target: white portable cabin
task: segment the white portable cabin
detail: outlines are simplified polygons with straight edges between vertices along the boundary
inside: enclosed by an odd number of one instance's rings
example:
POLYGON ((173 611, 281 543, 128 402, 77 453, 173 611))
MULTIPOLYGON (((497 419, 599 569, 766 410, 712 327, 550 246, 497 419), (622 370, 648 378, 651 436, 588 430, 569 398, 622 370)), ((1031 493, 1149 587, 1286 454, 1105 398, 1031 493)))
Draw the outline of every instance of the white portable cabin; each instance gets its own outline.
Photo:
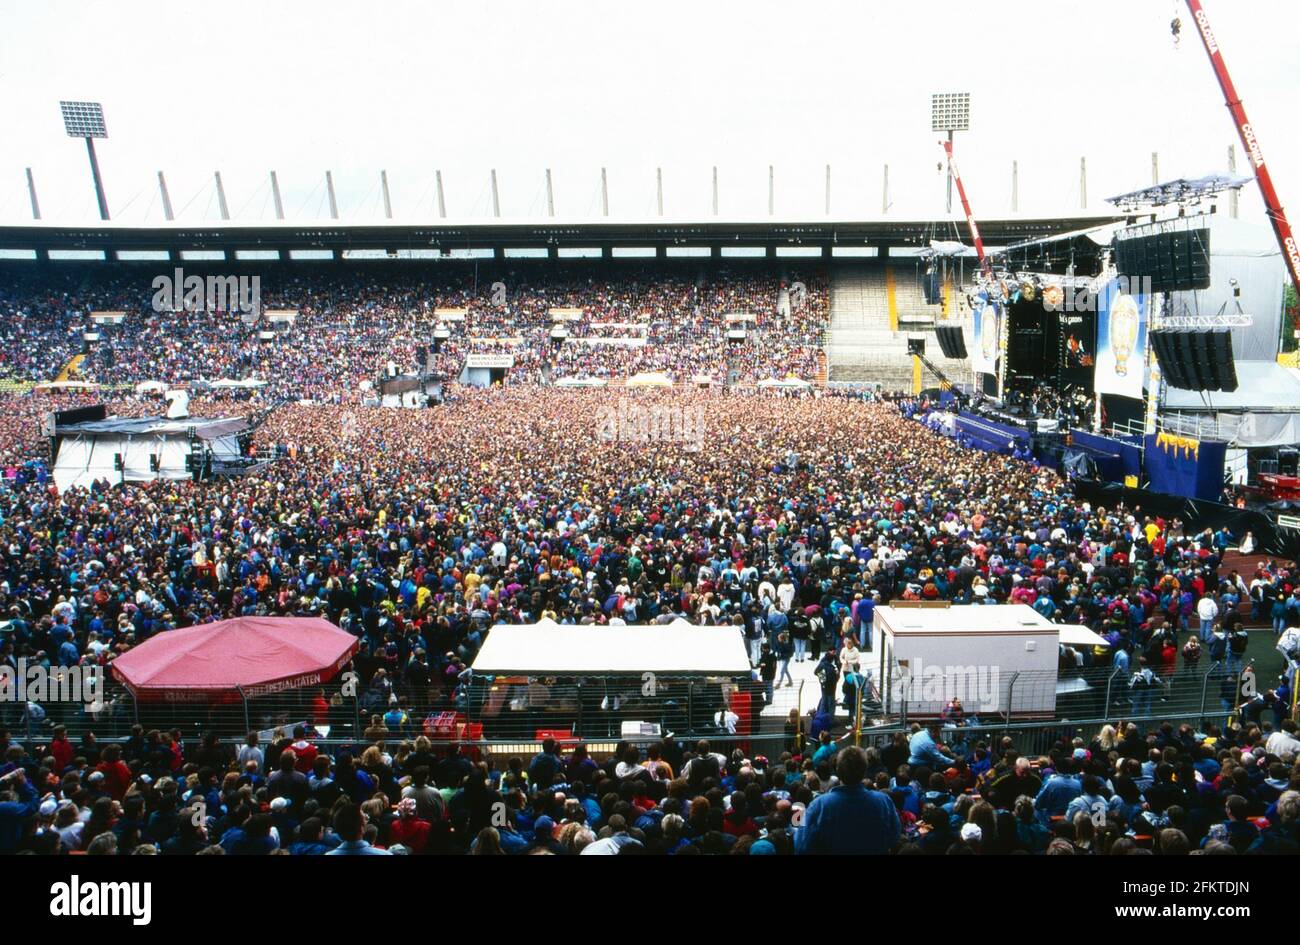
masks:
POLYGON ((874 612, 872 653, 861 662, 875 673, 886 713, 894 717, 905 712, 909 718, 938 718, 951 697, 961 698, 965 714, 991 718, 1007 715, 1008 708, 1016 719, 1052 718, 1055 714, 1061 626, 1051 623, 1027 605, 910 605, 878 606, 874 612))

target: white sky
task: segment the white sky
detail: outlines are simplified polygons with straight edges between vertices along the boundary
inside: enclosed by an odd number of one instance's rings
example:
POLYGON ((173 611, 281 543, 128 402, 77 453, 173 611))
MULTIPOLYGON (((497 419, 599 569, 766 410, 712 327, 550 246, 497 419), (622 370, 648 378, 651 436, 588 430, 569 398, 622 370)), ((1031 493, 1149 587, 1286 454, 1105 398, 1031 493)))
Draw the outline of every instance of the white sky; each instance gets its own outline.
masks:
MULTIPOLYGON (((387 168, 397 220, 436 220, 433 169, 443 170, 449 219, 490 220, 489 168, 498 169, 503 219, 545 219, 544 168, 553 168, 558 219, 599 219, 599 167, 608 167, 612 219, 653 219, 655 167, 664 169, 666 217, 710 219, 710 166, 719 165, 722 219, 767 218, 767 165, 776 166, 776 217, 823 219, 825 164, 832 164, 832 218, 869 219, 881 216, 882 165, 889 164, 892 218, 911 219, 943 216, 942 151, 928 123, 932 91, 970 90, 973 130, 958 134, 957 155, 978 218, 1010 216, 1011 161, 1019 160, 1020 214, 1055 216, 1079 211, 1079 158, 1087 156, 1089 211, 1105 211, 1104 197, 1150 183, 1150 152, 1159 151, 1162 179, 1222 171, 1236 134, 1195 28, 1183 4, 1165 0, 1007 0, 1003 2, 641 2, 267 2, 263 0, 100 2, 0 0, 0 221, 30 220, 23 168, 32 166, 45 220, 72 224, 98 219, 84 146, 62 131, 60 98, 103 101, 110 138, 97 144, 113 219, 134 224, 162 222, 155 172, 164 170, 180 222, 219 220, 211 172, 221 170, 233 217, 250 223, 273 218, 267 171, 276 168, 290 220, 327 219, 323 171, 332 169, 344 221, 380 219, 379 170, 387 168), (1168 26, 1176 12, 1183 20, 1182 46, 1175 50, 1168 26)), ((1300 84, 1300 5, 1292 0, 1203 0, 1284 202, 1300 194, 1300 134, 1289 107, 1300 84)), ((1242 216, 1263 220, 1254 186, 1243 195, 1242 216)), ((1238 172, 1248 166, 1238 143, 1238 172)))

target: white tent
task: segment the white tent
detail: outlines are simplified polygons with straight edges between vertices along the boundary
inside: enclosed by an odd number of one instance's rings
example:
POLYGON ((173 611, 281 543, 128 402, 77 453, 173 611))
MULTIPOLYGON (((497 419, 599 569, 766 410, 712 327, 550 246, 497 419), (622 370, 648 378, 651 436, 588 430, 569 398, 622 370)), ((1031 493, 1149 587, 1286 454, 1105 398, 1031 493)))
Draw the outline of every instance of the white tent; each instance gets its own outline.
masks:
POLYGON ((561 676, 640 675, 651 672, 664 675, 749 676, 751 668, 740 629, 732 626, 696 626, 680 619, 665 625, 613 626, 561 625, 547 619, 531 625, 498 625, 491 628, 472 666, 475 673, 491 675, 540 675, 561 676))
POLYGON ((630 388, 647 387, 671 387, 673 382, 669 377, 661 372, 641 372, 627 379, 625 386, 630 388))
POLYGON ((788 377, 780 380, 773 378, 759 381, 756 385, 758 388, 765 389, 804 390, 811 388, 811 383, 797 378, 788 377))
POLYGON ((1169 386, 1165 399, 1165 410, 1183 417, 1185 424, 1178 429, 1194 429, 1186 424, 1200 423, 1207 438, 1230 437, 1239 447, 1257 447, 1287 445, 1300 442, 1300 378, 1297 373, 1272 360, 1256 361, 1236 360, 1235 367, 1239 385, 1234 392, 1190 391, 1169 386))
POLYGON ((52 473, 60 492, 75 487, 88 487, 97 480, 119 483, 191 478, 188 460, 192 452, 191 434, 217 460, 231 460, 240 457, 238 436, 249 427, 243 418, 206 419, 190 417, 174 420, 159 418, 117 418, 56 426, 56 451, 52 473))
POLYGON ((565 388, 595 388, 604 387, 608 384, 606 380, 598 378, 588 378, 566 377, 556 380, 554 386, 565 388))

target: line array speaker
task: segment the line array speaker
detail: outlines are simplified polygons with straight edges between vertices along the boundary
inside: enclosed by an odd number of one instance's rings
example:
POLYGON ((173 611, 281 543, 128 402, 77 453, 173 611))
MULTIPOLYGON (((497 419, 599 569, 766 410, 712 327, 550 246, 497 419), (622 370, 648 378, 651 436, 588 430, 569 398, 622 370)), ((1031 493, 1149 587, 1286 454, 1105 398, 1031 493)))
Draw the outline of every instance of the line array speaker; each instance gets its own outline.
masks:
POLYGON ((1226 329, 1211 330, 1156 330, 1151 332, 1152 344, 1161 370, 1169 384, 1180 389, 1196 391, 1235 391, 1238 385, 1230 332, 1226 329))
POLYGON ((967 358, 967 351, 963 334, 960 325, 938 324, 935 327, 936 336, 944 357, 949 359, 960 360, 967 358))

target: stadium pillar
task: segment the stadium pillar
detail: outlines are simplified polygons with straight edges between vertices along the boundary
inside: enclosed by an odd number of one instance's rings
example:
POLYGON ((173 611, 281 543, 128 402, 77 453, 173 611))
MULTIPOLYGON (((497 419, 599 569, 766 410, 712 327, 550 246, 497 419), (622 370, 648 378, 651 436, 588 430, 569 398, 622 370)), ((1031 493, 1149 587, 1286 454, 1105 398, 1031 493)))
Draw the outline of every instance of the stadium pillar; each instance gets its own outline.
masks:
POLYGON ((496 169, 494 167, 491 171, 491 195, 493 211, 493 216, 499 219, 500 215, 499 195, 496 169))
MULTIPOLYGON (((1238 215, 1239 190, 1234 188, 1229 191, 1229 216, 1233 219, 1237 219, 1238 215)), ((1236 173, 1235 146, 1231 143, 1228 147, 1228 168, 1230 177, 1235 177, 1236 173)))
POLYGON ((607 178, 607 169, 602 166, 600 180, 602 217, 608 217, 609 213, 609 208, 607 178))
POLYGON ((331 219, 339 219, 338 206, 331 171, 326 170, 326 182, 328 199, 331 219))
POLYGON ((718 215, 719 202, 718 197, 718 170, 717 166, 713 166, 712 171, 712 211, 714 216, 718 215))
POLYGON ((662 167, 657 167, 656 172, 657 200, 657 208, 658 216, 663 217, 663 186, 662 167))
POLYGON ((1011 212, 1014 213, 1018 212, 1018 161, 1013 160, 1012 165, 1011 198, 1011 212))
POLYGON ((552 171, 548 167, 545 172, 547 211, 548 217, 554 217, 553 185, 552 180, 552 171))
POLYGON ((774 166, 769 165, 768 202, 769 216, 774 216, 774 166))
POLYGON ((274 207, 277 220, 284 220, 284 213, 282 200, 276 171, 272 170, 270 176, 274 207))
POLYGON ((170 221, 174 221, 174 214, 168 190, 163 172, 160 170, 157 175, 159 184, 160 194, 165 220, 170 221))
POLYGON ((41 215, 31 167, 26 167, 26 176, 33 218, 35 220, 41 220, 41 215))
POLYGON ((828 163, 825 168, 825 213, 828 217, 831 212, 831 167, 828 163))
POLYGON ((1151 158, 1152 178, 1152 186, 1155 186, 1159 184, 1158 152, 1152 152, 1151 158))
POLYGON ((440 218, 446 218, 446 213, 442 178, 441 171, 437 170, 435 174, 437 202, 439 214, 440 218))
POLYGON ((922 365, 920 357, 914 354, 912 357, 912 395, 919 395, 922 389, 922 365))
POLYGON ((86 142, 101 220, 108 221, 110 217, 105 193, 92 137, 86 137, 86 142))
POLYGON ((1087 205, 1087 190, 1086 167, 1086 157, 1081 157, 1080 162, 1080 209, 1086 209, 1087 205))
POLYGON ((381 170, 381 185, 385 219, 392 219, 392 212, 390 195, 387 175, 385 170, 381 170))
POLYGON ((227 201, 220 173, 217 170, 214 174, 214 183, 218 200, 218 205, 220 216, 223 221, 227 221, 230 219, 227 201))
POLYGON ((887 213, 890 205, 889 198, 889 165, 885 164, 883 168, 883 181, 882 204, 882 214, 887 213))

